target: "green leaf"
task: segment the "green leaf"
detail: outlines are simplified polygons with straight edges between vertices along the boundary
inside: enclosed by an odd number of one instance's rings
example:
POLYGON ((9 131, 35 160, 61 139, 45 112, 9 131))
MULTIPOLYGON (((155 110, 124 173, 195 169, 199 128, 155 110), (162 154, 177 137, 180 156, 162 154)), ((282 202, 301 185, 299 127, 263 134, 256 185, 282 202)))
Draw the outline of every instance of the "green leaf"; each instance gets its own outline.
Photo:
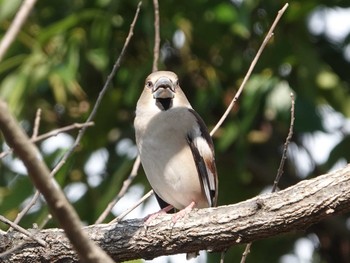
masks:
POLYGON ((222 3, 218 5, 217 5, 214 11, 215 15, 215 17, 218 22, 231 24, 232 23, 236 21, 238 16, 237 17, 237 12, 234 8, 232 4, 226 3, 222 3))

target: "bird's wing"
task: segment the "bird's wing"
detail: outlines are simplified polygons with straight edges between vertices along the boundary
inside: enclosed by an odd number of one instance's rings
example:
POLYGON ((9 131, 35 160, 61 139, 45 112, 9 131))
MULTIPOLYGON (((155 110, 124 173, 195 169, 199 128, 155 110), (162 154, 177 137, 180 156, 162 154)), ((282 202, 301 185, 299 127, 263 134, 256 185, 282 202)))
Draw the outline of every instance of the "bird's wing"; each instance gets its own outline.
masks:
POLYGON ((191 149, 200 179, 201 184, 210 207, 217 205, 218 184, 217 173, 215 163, 214 152, 214 148, 212 140, 210 135, 203 121, 199 115, 192 109, 188 110, 194 115, 197 122, 197 125, 193 127, 193 130, 188 133, 187 138, 189 145, 191 149))

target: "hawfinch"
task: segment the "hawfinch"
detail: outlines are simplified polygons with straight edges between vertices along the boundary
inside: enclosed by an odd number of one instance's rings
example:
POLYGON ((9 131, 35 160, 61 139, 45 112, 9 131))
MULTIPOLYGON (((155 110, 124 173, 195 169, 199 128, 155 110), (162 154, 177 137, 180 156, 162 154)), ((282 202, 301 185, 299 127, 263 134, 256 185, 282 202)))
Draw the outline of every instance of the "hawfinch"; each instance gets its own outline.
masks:
POLYGON ((136 116, 134 122, 136 137, 136 141, 144 171, 161 207, 164 208, 170 205, 177 210, 190 209, 194 207, 201 208, 216 206, 218 190, 218 182, 214 156, 213 142, 202 119, 193 109, 179 85, 178 77, 175 73, 168 71, 159 71, 151 74, 147 77, 143 91, 137 103, 136 116))

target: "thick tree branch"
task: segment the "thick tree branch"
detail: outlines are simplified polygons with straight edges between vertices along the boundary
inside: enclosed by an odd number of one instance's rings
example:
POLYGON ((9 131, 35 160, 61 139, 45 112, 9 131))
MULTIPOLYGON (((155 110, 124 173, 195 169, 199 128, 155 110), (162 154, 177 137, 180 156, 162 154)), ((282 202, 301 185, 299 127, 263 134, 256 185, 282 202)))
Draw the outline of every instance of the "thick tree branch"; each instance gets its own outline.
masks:
MULTIPOLYGON (((237 204, 193 211, 189 215, 172 225, 171 215, 160 216, 146 230, 143 224, 143 220, 138 219, 123 221, 117 224, 107 225, 97 225, 86 227, 85 230, 91 239, 95 240, 117 262, 138 258, 152 259, 157 256, 196 251, 201 249, 219 251, 232 246, 278 235, 284 233, 307 229, 311 225, 325 218, 350 211, 350 165, 342 169, 310 180, 306 180, 284 190, 275 193, 262 195, 237 204)), ((60 229, 48 229, 39 232, 37 237, 42 239, 51 245, 49 249, 42 248, 39 244, 19 233, 0 234, 0 253, 4 251, 9 250, 20 242, 24 242, 23 247, 1 259, 4 262, 34 262, 56 262, 63 259, 77 261, 77 257, 60 229)))

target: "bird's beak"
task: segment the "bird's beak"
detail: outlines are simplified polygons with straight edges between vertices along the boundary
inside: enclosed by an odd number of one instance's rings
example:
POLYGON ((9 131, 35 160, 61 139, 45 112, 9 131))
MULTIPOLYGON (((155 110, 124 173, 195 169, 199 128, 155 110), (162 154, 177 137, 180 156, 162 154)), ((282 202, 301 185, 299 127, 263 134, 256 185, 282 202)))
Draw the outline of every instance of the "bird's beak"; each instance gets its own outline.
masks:
POLYGON ((175 89, 174 85, 170 79, 165 77, 160 77, 155 83, 152 89, 153 97, 155 99, 170 99, 174 98, 175 94, 175 89))

